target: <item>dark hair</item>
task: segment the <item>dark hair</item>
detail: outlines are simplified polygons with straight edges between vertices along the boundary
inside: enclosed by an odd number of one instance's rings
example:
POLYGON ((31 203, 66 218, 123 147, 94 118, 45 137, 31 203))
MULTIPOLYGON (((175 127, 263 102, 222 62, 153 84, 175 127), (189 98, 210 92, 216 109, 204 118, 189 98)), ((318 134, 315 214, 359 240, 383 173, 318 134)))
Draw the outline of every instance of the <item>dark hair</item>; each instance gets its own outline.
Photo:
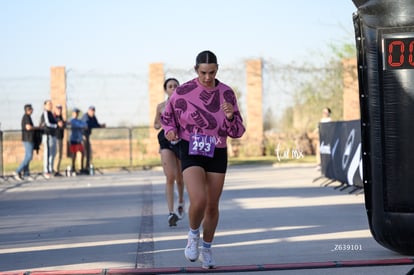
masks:
POLYGON ((204 63, 207 64, 218 64, 216 55, 212 52, 208 50, 207 50, 199 53, 196 58, 196 67, 200 64, 204 63))
POLYGON ((178 86, 179 85, 179 81, 175 78, 167 78, 164 82, 163 86, 164 90, 167 90, 167 85, 169 81, 173 81, 177 82, 178 86))
POLYGON ((33 109, 31 104, 25 104, 24 107, 25 112, 26 111, 30 109, 33 109))

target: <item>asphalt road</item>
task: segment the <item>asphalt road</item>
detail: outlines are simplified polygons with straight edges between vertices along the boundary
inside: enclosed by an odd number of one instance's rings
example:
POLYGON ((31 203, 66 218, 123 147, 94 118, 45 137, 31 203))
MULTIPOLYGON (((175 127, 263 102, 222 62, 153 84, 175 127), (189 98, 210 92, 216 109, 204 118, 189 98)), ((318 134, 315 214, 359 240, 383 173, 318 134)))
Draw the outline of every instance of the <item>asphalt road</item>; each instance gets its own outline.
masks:
MULTIPOLYGON (((180 221, 176 227, 169 227, 167 221, 167 210, 164 191, 164 176, 160 169, 141 171, 107 172, 93 176, 61 177, 48 180, 40 178, 32 182, 17 182, 12 179, 0 179, 0 274, 41 274, 45 270, 49 275, 58 274, 148 274, 201 273, 200 263, 187 261, 183 254, 188 228, 187 217, 180 221)), ((326 186, 320 186, 328 182, 323 179, 315 180, 320 174, 313 166, 235 166, 229 168, 220 208, 220 220, 213 245, 213 249, 218 268, 210 271, 217 273, 242 274, 406 274, 414 268, 412 258, 389 250, 379 245, 372 237, 369 230, 365 211, 363 194, 348 194, 352 189, 339 190, 336 183, 326 186)))

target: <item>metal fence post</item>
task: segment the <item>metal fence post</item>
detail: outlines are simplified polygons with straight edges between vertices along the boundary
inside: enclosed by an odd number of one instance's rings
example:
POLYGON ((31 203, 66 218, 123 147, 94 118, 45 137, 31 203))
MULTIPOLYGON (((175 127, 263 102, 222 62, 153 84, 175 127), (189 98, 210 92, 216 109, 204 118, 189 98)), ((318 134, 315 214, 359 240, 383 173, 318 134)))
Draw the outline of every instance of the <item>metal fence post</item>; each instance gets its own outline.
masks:
POLYGON ((3 157, 3 133, 0 129, 0 168, 1 174, 0 176, 3 177, 4 175, 3 157))
POLYGON ((132 128, 130 127, 128 128, 129 134, 129 166, 132 167, 133 163, 133 156, 132 139, 132 128))

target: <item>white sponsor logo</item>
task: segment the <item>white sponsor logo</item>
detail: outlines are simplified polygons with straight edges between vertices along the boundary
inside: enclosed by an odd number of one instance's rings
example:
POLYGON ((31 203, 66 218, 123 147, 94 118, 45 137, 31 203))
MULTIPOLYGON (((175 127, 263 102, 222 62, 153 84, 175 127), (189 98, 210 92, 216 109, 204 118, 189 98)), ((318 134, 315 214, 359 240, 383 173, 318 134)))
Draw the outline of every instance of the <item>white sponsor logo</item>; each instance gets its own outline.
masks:
POLYGON ((347 139, 344 150, 344 153, 342 157, 342 169, 345 170, 351 157, 351 151, 353 147, 355 135, 355 131, 353 128, 347 139))
POLYGON ((330 155, 331 153, 331 149, 330 144, 326 144, 326 146, 322 140, 322 143, 320 145, 320 154, 326 154, 330 155))
POLYGON ((358 170, 361 178, 361 180, 363 176, 362 171, 362 167, 361 148, 361 144, 360 142, 353 157, 348 170, 347 173, 347 180, 349 185, 354 185, 353 179, 354 179, 355 174, 356 174, 358 170))

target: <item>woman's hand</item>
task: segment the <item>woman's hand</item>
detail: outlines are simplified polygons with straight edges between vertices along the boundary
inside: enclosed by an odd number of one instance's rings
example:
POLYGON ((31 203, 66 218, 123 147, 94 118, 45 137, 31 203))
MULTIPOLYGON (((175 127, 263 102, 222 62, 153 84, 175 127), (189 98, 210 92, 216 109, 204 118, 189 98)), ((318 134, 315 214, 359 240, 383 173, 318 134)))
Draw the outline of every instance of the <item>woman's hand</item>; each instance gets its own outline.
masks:
POLYGON ((234 109, 232 104, 228 102, 224 102, 221 106, 221 108, 225 114, 226 118, 229 120, 233 120, 234 116, 234 109))
POLYGON ((176 132, 172 130, 170 131, 169 132, 165 134, 166 139, 171 142, 172 141, 177 141, 179 138, 176 132))

